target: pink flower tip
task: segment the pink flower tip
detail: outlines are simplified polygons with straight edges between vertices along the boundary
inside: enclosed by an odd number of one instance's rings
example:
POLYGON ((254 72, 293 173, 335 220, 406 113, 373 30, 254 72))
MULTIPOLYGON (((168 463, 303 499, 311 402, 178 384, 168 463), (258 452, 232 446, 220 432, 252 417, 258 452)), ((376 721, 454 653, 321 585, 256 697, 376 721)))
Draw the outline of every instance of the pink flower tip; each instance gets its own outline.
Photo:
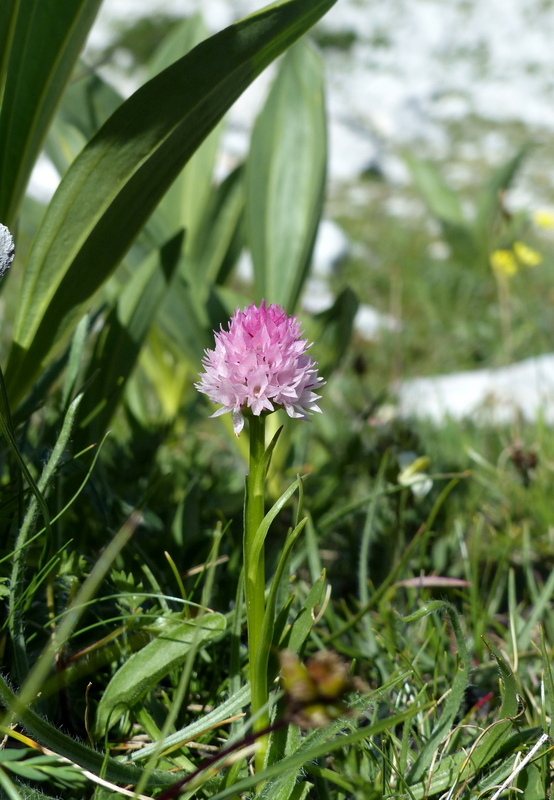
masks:
POLYGON ((212 416, 217 416, 231 411, 234 431, 238 437, 244 426, 244 412, 257 416, 283 408, 290 417, 305 419, 310 412, 320 412, 317 402, 321 397, 316 393, 325 382, 317 373, 317 363, 306 354, 310 344, 301 337, 300 323, 295 316, 289 317, 281 306, 273 304, 267 307, 263 299, 259 307, 252 303, 243 311, 237 309, 230 321, 228 330, 215 331, 215 350, 206 350, 202 362, 205 372, 200 373, 196 388, 221 406, 212 416))

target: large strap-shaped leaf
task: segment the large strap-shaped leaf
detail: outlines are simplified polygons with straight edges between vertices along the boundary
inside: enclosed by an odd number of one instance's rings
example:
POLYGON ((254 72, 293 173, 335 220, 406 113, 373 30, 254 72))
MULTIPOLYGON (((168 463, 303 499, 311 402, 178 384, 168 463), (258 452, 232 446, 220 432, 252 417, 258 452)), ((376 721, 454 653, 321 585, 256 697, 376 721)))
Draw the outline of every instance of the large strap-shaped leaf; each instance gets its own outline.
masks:
POLYGON ((0 5, 0 101, 1 101, 9 57, 11 39, 12 41, 17 15, 17 10, 20 0, 4 0, 0 5))
POLYGON ((14 331, 13 342, 5 377, 13 403, 18 401, 33 382, 51 348, 66 334, 82 303, 89 299, 112 271, 168 187, 203 140, 245 88, 275 58, 307 30, 334 4, 335 0, 283 0, 214 35, 143 86, 119 107, 77 158, 59 186, 32 247, 24 277, 14 331))
MULTIPOLYGON (((174 237, 158 251, 154 251, 134 273, 121 292, 114 307, 108 315, 87 370, 86 379, 96 377, 85 394, 80 408, 79 421, 83 425, 90 419, 92 423, 92 429, 87 425, 86 437, 101 438, 113 414, 138 357, 149 328, 163 299, 168 291, 181 254, 183 239, 183 231, 174 237)), ((74 433, 74 445, 83 435, 82 430, 74 433)))
POLYGON ((3 88, 2 107, 0 117, 0 219, 9 226, 14 224, 32 170, 42 145, 54 112, 101 4, 102 0, 22 0, 18 3, 0 0, 0 66, 5 71, 0 76, 0 94, 3 88))
POLYGON ((256 122, 246 169, 246 210, 247 232, 254 265, 257 298, 281 304, 293 312, 307 274, 323 204, 327 154, 326 125, 321 58, 312 48, 302 42, 289 51, 284 59, 265 106, 256 122))
MULTIPOLYGON (((217 126, 189 161, 186 167, 172 185, 160 204, 159 210, 164 216, 171 232, 184 228, 186 232, 185 250, 189 254, 195 243, 199 227, 204 217, 212 192, 213 175, 221 131, 221 126, 217 126)), ((200 15, 194 15, 177 25, 164 40, 149 63, 149 76, 157 74, 194 48, 198 44, 208 37, 208 31, 200 15)))

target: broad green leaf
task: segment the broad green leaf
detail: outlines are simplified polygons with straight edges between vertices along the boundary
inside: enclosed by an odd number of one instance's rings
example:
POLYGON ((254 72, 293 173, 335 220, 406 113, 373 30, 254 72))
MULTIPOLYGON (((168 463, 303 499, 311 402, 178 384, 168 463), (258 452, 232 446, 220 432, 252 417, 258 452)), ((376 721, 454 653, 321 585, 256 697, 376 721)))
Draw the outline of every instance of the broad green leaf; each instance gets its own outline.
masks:
POLYGON ((237 97, 265 67, 317 21, 336 0, 286 0, 257 13, 202 42, 195 49, 144 85, 113 114, 67 171, 49 207, 30 254, 24 277, 6 378, 13 401, 18 401, 33 383, 52 347, 66 334, 84 305, 112 272, 175 177, 237 97))
POLYGON ((517 787, 519 791, 526 800, 543 800, 548 794, 550 783, 550 779, 545 779, 537 765, 531 763, 520 773, 517 779, 517 787))
POLYGON ((139 651, 131 656, 115 674, 104 691, 97 709, 95 724, 95 738, 101 737, 109 725, 114 724, 125 709, 140 701, 145 694, 173 669, 184 662, 192 646, 203 645, 220 637, 226 626, 225 617, 221 614, 206 612, 198 619, 168 626, 167 630, 139 651))
POLYGON ((212 192, 201 221, 192 247, 190 280, 203 286, 205 294, 214 284, 224 282, 235 265, 243 245, 242 221, 245 203, 243 173, 242 167, 238 167, 212 192))
POLYGON ((147 65, 148 77, 153 77, 161 72, 177 60, 192 50, 195 46, 208 37, 209 32, 200 13, 196 13, 175 24, 152 55, 147 65))
MULTIPOLYGON (((159 320, 159 325, 166 335, 172 339, 191 364, 199 365, 204 349, 213 347, 213 337, 212 328, 219 325, 210 326, 208 309, 204 306, 200 306, 196 301, 196 294, 191 288, 189 283, 184 281, 179 275, 173 286, 171 291, 165 298, 159 320)), ((224 310, 220 307, 221 320, 228 316, 224 310)))
MULTIPOLYGON (((194 246, 199 226, 203 218, 212 190, 212 181, 221 130, 219 125, 204 141, 161 201, 159 210, 164 215, 171 230, 184 228, 186 232, 185 250, 189 255, 194 246)), ((152 77, 189 52, 208 36, 208 31, 200 15, 195 14, 175 27, 165 39, 154 55, 149 66, 149 75, 152 77)))
POLYGON ((255 124, 246 169, 246 212, 247 234, 254 266, 256 294, 268 302, 282 304, 290 311, 294 310, 309 268, 313 247, 322 209, 327 156, 326 125, 321 59, 310 46, 302 42, 291 49, 284 58, 266 103, 255 124))
POLYGON ((60 175, 63 175, 76 157, 86 144, 86 139, 80 130, 71 124, 66 122, 59 114, 54 120, 48 133, 44 146, 44 152, 48 157, 60 175))
MULTIPOLYGON (((171 283, 181 255, 183 236, 182 231, 157 252, 153 253, 134 273, 123 289, 114 308, 107 317, 104 328, 87 371, 86 381, 96 373, 96 378, 84 396, 80 417, 82 427, 94 418, 92 436, 101 438, 122 394, 154 317, 171 283)), ((91 436, 91 431, 87 429, 87 437, 91 436)))
MULTIPOLYGON (((0 115, 0 218, 9 227, 15 223, 28 181, 58 103, 101 4, 101 0, 24 0, 18 4, 7 3, 18 11, 11 42, 5 42, 9 47, 5 84, 0 115)), ((4 21, 4 10, 0 16, 0 24, 4 21)))
POLYGON ((82 65, 81 70, 84 74, 76 77, 71 83, 63 96, 57 116, 65 123, 74 127, 84 136, 87 141, 94 136, 101 127, 122 103, 124 99, 116 89, 99 75, 90 72, 88 67, 82 65))
POLYGON ((13 36, 14 34, 18 11, 21 0, 4 0, 0 5, 0 107, 4 87, 13 36))

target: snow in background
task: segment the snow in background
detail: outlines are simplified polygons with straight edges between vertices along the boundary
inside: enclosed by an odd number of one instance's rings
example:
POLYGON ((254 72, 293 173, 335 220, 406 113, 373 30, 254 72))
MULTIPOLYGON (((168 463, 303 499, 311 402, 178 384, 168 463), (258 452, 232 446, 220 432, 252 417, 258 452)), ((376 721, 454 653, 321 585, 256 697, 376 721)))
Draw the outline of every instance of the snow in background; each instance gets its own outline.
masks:
MULTIPOLYGON (((330 137, 329 172, 331 183, 354 182, 367 169, 378 169, 390 183, 403 185, 409 180, 398 149, 419 144, 440 159, 448 155, 450 143, 445 124, 473 115, 495 123, 518 123, 528 127, 532 140, 551 139, 554 129, 554 3, 544 0, 340 0, 319 24, 320 30, 356 36, 349 50, 325 49, 330 137)), ((519 409, 526 417, 534 417, 540 408, 554 419, 554 357, 546 356, 496 371, 486 370, 407 382, 398 391, 400 413, 425 415, 439 420, 445 413, 457 418, 496 408, 501 419, 519 409)), ((337 225, 328 220, 321 226, 306 306, 315 312, 325 309, 333 300, 326 281, 329 273, 348 251, 348 241, 337 225)), ((245 155, 251 125, 264 99, 272 73, 270 68, 247 90, 229 113, 223 153, 229 164, 245 155)), ((210 29, 216 31, 265 5, 255 0, 156 0, 155 13, 181 17, 200 11, 210 29)), ((110 44, 124 25, 153 12, 152 0, 105 0, 87 45, 89 55, 110 44)), ((466 145, 468 158, 480 153, 491 164, 501 163, 513 152, 509 139, 494 131, 466 145)), ((364 305, 355 323, 363 336, 375 337, 381 327, 394 328, 396 321, 364 305)), ((44 159, 33 175, 32 193, 44 200, 51 194, 58 178, 44 159)), ((140 84, 141 75, 136 80, 112 70, 110 77, 126 95, 140 84)))

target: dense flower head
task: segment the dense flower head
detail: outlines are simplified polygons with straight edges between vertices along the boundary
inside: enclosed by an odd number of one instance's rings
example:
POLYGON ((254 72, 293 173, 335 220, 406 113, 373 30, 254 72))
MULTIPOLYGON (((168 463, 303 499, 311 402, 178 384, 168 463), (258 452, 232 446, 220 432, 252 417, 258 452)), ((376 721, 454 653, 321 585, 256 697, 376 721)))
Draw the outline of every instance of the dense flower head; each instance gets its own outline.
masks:
POLYGON ((215 350, 206 350, 202 363, 206 372, 201 373, 195 387, 214 402, 223 405, 211 416, 218 416, 231 410, 235 435, 239 435, 244 425, 244 410, 256 416, 282 407, 290 417, 306 419, 308 413, 320 410, 316 403, 321 397, 315 392, 325 383, 317 373, 317 366, 307 353, 309 345, 306 339, 301 338, 300 324, 296 317, 289 317, 281 306, 272 304, 268 308, 263 300, 259 308, 253 303, 243 311, 236 310, 229 324, 229 329, 215 332, 215 350))

